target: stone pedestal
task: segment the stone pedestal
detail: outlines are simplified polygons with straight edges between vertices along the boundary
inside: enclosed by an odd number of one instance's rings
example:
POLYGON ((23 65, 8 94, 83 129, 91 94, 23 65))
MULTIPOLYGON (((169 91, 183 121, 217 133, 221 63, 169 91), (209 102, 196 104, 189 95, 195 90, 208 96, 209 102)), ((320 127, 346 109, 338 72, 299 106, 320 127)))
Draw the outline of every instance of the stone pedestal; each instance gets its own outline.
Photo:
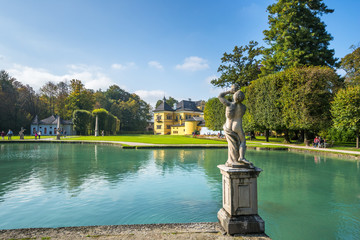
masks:
POLYGON ((224 165, 218 165, 222 175, 223 201, 223 208, 219 211, 217 215, 221 225, 229 235, 230 234, 264 233, 265 229, 265 225, 263 220, 258 214, 257 187, 257 178, 262 170, 259 168, 238 168, 228 167, 224 165))
POLYGON ((61 140, 61 135, 59 134, 57 134, 56 137, 57 140, 61 140))

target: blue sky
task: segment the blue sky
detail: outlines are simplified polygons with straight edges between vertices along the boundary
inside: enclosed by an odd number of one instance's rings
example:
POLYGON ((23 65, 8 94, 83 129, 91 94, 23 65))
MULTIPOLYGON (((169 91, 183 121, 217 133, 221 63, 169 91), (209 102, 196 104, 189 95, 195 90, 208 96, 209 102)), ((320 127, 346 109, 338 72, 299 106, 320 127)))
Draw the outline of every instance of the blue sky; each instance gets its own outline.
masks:
MULTIPOLYGON (((23 83, 28 84, 38 91, 41 86, 48 81, 58 82, 63 80, 80 79, 87 88, 106 90, 109 85, 116 84, 128 91, 137 93, 146 101, 153 104, 159 99, 170 96, 179 99, 206 100, 217 95, 222 90, 211 86, 210 80, 219 76, 217 70, 224 52, 231 52, 235 45, 244 45, 253 39, 264 45, 262 31, 268 28, 266 7, 275 1, 269 0, 197 0, 119 0, 115 1, 85 0, 0 0, 1 11, 0 18, 0 69, 4 69, 23 83)), ((352 51, 348 47, 360 44, 360 0, 324 0, 325 4, 330 8, 335 9, 334 13, 323 16, 323 20, 327 25, 327 30, 334 38, 330 45, 335 51, 336 57, 341 58, 352 51)))

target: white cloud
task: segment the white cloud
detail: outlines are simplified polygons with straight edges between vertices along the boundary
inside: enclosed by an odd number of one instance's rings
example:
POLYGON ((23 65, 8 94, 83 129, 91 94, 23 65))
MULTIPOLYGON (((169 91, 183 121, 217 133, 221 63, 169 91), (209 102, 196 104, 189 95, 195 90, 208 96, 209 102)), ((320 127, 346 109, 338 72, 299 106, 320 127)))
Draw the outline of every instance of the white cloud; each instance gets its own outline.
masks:
POLYGON ((159 62, 155 61, 152 61, 148 62, 148 64, 149 66, 157 69, 161 70, 165 69, 163 67, 159 62))
POLYGON ((84 65, 72 65, 68 66, 69 69, 67 74, 61 75, 56 75, 51 73, 45 69, 38 69, 22 65, 14 64, 13 67, 8 70, 9 73, 19 81, 24 84, 28 84, 36 90, 40 89, 45 83, 51 81, 55 83, 62 81, 69 81, 72 79, 78 79, 82 81, 86 88, 97 90, 98 88, 106 89, 114 83, 110 78, 100 71, 100 68, 96 67, 92 67, 84 65))
POLYGON ((161 90, 153 90, 149 91, 145 90, 138 90, 134 92, 143 100, 148 103, 152 106, 155 107, 157 101, 164 98, 165 92, 161 90))
POLYGON ((209 66, 207 62, 207 60, 194 56, 190 56, 192 57, 185 58, 184 62, 185 63, 176 65, 176 69, 190 71, 195 71, 207 69, 209 68, 209 66))
POLYGON ((4 56, 0 54, 0 60, 5 60, 5 56, 4 56))
POLYGON ((133 62, 129 62, 125 64, 119 64, 115 63, 110 66, 114 69, 121 70, 125 70, 129 69, 136 68, 136 64, 133 62))

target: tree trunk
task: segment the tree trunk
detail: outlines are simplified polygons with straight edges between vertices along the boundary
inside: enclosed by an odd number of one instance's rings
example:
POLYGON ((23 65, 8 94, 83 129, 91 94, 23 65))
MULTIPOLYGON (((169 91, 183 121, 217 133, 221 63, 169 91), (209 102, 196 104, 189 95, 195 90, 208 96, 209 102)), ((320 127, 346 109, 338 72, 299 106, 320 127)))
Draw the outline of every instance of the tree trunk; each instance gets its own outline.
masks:
POLYGON ((305 145, 308 146, 309 146, 308 135, 308 134, 307 130, 304 130, 303 133, 304 137, 303 137, 305 145))
POLYGON ((360 135, 358 130, 356 133, 356 148, 359 149, 359 141, 360 135))
POLYGON ((250 140, 252 140, 256 139, 255 134, 254 130, 253 132, 252 130, 250 133, 250 140))
POLYGON ((301 130, 300 133, 299 138, 299 142, 302 142, 306 143, 306 139, 307 140, 305 135, 306 135, 305 131, 307 130, 301 130))
POLYGON ((268 142, 269 142, 269 131, 267 128, 265 131, 265 141, 268 142))
POLYGON ((285 129, 284 132, 284 142, 287 143, 291 143, 291 141, 289 135, 288 129, 285 129))

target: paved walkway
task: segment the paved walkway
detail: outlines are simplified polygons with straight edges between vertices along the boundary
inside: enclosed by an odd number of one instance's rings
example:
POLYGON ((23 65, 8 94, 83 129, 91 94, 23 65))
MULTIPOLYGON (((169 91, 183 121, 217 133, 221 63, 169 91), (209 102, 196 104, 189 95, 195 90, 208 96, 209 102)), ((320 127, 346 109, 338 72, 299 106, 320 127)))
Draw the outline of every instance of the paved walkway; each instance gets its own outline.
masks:
MULTIPOLYGON (((326 148, 315 148, 311 146, 298 146, 289 144, 285 144, 267 143, 259 143, 262 145, 269 145, 284 146, 284 147, 300 149, 307 150, 313 150, 326 152, 341 153, 347 154, 360 155, 360 152, 358 151, 354 151, 342 150, 326 148)), ((251 146, 250 144, 249 146, 251 146)))

